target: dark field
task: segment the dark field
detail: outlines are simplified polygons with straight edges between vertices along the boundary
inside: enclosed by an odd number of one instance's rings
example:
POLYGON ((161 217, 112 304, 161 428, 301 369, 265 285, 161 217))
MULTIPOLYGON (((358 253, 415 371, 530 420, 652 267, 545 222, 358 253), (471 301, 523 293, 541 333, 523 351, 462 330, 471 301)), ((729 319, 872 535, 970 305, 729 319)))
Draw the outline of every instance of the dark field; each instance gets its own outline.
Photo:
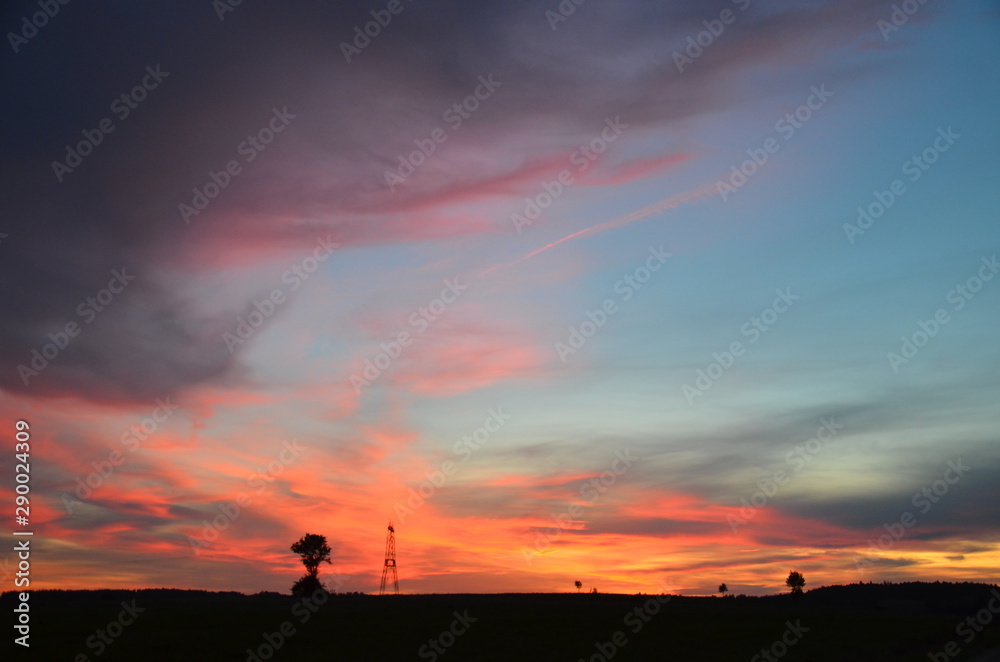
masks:
MULTIPOLYGON (((399 596, 334 595, 321 605, 275 594, 254 595, 168 590, 120 591, 42 591, 31 593, 31 652, 15 645, 15 659, 51 661, 259 660, 582 660, 734 660, 927 661, 929 651, 940 655, 937 660, 972 660, 985 650, 1000 647, 1000 620, 987 608, 995 587, 970 584, 872 585, 819 588, 794 601, 790 596, 710 598, 596 594, 415 595, 399 596), (958 627, 979 612, 990 624, 958 627), (959 649, 953 658, 942 653, 949 640, 959 649)), ((0 597, 7 618, 16 602, 11 592, 0 597)))

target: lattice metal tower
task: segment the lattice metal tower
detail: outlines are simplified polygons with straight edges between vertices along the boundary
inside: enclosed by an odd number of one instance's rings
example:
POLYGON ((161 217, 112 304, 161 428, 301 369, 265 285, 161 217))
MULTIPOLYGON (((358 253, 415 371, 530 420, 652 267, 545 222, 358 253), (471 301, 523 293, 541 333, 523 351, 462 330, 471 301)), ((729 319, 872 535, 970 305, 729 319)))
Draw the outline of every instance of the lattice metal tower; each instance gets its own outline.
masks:
POLYGON ((384 565, 381 578, 380 595, 385 593, 387 583, 387 579, 391 573, 392 586, 393 594, 398 594, 398 580, 396 564, 395 542, 394 529, 391 521, 389 522, 386 544, 384 565))

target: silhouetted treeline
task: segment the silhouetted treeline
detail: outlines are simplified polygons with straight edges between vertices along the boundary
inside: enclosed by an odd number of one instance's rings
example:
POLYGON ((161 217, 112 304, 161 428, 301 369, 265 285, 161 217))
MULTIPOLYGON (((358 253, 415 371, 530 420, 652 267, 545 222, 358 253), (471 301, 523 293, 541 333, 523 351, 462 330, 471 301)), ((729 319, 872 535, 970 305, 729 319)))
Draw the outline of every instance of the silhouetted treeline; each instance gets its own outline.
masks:
POLYGON ((810 604, 835 607, 876 608, 898 611, 967 614, 979 610, 989 601, 996 586, 978 583, 924 582, 908 582, 904 583, 864 583, 844 585, 824 586, 807 592, 804 597, 810 604))

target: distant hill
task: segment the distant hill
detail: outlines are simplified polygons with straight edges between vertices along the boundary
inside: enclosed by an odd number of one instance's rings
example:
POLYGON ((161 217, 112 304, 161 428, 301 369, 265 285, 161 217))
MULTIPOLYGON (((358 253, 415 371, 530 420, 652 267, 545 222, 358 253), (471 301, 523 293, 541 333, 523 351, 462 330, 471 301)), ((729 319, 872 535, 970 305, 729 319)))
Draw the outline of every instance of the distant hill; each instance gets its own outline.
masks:
POLYGON ((990 600, 992 591, 998 588, 994 585, 966 582, 961 583, 941 582, 908 582, 904 583, 863 583, 820 587, 806 592, 802 598, 812 606, 848 607, 853 608, 876 608, 897 611, 918 611, 939 614, 970 614, 980 609, 990 600))

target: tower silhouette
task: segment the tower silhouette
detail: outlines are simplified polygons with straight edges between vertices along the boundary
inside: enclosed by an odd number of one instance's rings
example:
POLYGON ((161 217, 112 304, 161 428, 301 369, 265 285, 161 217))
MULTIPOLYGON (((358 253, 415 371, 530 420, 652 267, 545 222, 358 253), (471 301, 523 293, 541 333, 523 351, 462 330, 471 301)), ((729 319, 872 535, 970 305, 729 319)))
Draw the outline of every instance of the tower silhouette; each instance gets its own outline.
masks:
POLYGON ((398 594, 398 580, 396 564, 395 543, 394 529, 391 520, 388 526, 385 554, 385 557, 381 580, 380 595, 385 593, 388 575, 391 575, 393 594, 398 594))

